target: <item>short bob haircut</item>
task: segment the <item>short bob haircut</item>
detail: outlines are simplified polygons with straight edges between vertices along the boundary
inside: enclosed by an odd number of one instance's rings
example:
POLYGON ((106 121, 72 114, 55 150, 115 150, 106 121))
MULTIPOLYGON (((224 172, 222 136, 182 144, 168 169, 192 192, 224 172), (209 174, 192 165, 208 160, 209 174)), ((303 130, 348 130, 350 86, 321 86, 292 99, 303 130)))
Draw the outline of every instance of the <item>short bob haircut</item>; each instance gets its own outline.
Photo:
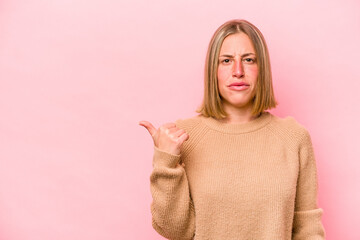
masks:
POLYGON ((219 53, 223 42, 226 37, 232 34, 244 32, 250 39, 255 49, 258 67, 258 75, 253 103, 252 115, 256 116, 264 111, 268 109, 275 108, 278 104, 275 98, 273 90, 271 69, 268 49, 264 37, 258 28, 246 20, 239 19, 235 19, 226 22, 217 29, 211 39, 208 48, 205 65, 204 78, 204 96, 202 105, 195 111, 206 117, 212 117, 218 119, 226 118, 228 115, 223 108, 221 96, 219 92, 217 74, 219 59, 219 53))

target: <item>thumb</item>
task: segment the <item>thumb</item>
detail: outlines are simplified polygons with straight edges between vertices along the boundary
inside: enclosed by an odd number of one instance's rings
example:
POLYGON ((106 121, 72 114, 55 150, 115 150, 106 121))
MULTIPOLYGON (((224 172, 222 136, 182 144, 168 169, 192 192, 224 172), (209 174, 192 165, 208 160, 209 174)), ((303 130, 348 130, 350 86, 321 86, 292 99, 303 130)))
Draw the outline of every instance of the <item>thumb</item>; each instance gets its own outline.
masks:
POLYGON ((140 125, 145 127, 151 135, 153 137, 157 130, 150 122, 146 121, 140 121, 139 124, 140 125))

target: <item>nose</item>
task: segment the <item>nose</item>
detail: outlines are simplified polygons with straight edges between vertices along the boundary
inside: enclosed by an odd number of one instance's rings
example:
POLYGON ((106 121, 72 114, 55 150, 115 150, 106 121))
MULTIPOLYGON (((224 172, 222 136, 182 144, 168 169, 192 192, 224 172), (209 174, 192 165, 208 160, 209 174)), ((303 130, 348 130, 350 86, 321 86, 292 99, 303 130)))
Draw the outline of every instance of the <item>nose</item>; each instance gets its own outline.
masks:
POLYGON ((240 60, 236 60, 234 61, 233 72, 233 77, 237 77, 238 78, 243 77, 244 73, 244 68, 243 70, 242 62, 240 60))

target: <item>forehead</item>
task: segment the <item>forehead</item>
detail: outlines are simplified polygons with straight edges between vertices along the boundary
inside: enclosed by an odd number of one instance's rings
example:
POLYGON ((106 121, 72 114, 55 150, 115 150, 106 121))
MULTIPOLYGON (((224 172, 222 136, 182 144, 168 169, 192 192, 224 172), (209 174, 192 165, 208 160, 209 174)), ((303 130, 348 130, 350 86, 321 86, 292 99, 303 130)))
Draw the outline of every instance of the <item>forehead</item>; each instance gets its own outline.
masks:
POLYGON ((220 53, 226 52, 229 53, 234 53, 247 51, 251 51, 255 52, 254 49, 253 45, 250 39, 245 33, 241 32, 242 33, 238 33, 232 34, 226 37, 223 42, 221 46, 220 53))

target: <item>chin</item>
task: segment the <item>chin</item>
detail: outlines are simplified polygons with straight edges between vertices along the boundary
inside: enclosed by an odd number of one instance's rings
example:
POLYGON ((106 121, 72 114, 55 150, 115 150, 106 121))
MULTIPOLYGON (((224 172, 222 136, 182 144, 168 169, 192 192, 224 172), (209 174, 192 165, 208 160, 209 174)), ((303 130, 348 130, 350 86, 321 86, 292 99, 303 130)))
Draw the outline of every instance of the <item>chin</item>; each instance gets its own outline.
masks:
POLYGON ((248 101, 242 101, 240 102, 226 102, 227 105, 230 105, 237 108, 242 108, 247 107, 253 104, 248 101))

